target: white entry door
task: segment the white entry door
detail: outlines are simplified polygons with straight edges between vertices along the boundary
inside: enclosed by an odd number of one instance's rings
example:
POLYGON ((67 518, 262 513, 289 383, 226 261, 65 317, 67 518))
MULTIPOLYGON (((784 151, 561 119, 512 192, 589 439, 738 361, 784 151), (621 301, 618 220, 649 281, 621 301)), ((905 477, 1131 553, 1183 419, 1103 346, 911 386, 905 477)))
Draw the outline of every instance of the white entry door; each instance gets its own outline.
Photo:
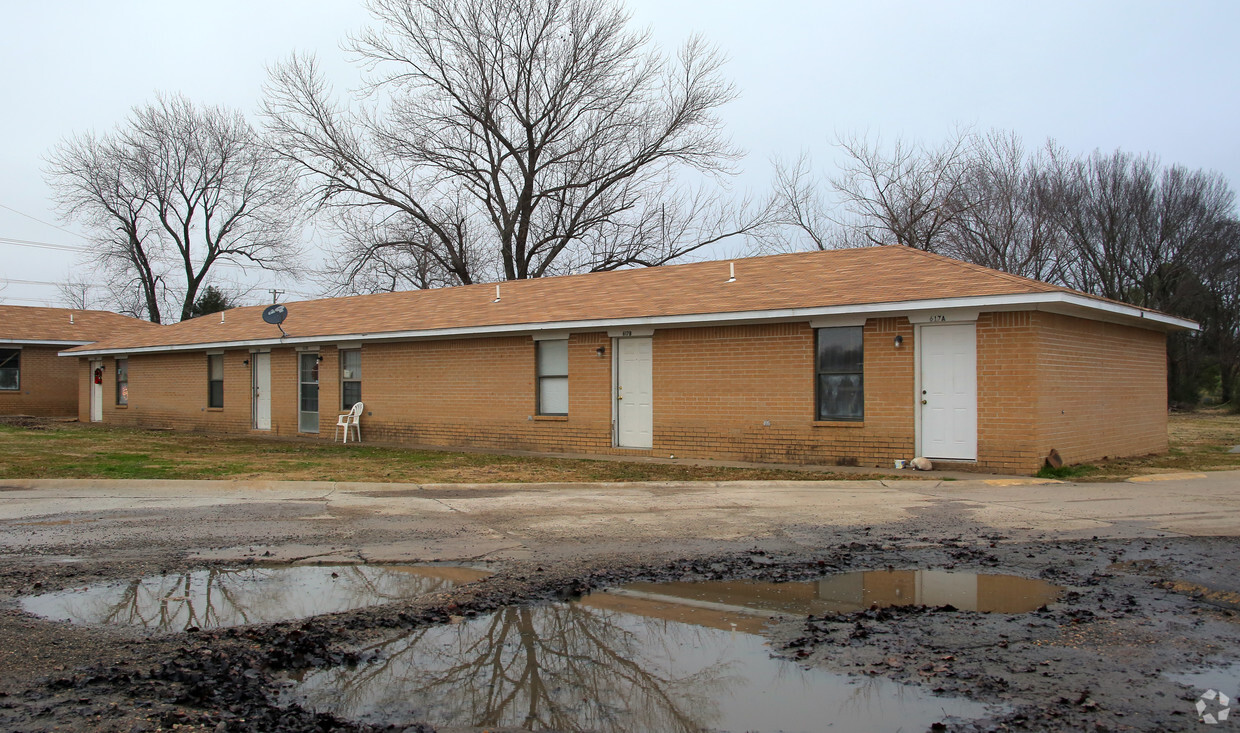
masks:
POLYGON ((94 360, 89 362, 90 368, 90 418, 91 422, 98 422, 102 421, 102 408, 103 392, 102 377, 97 379, 96 375, 102 373, 103 362, 100 360, 94 360))
POLYGON ((617 443, 620 447, 641 448, 651 448, 653 428, 652 394, 653 390, 652 369, 652 339, 648 337, 630 337, 617 339, 617 378, 616 385, 617 415, 617 443))
POLYGON ((252 371, 253 403, 253 428, 259 430, 271 430, 271 380, 270 353, 255 353, 251 355, 252 371))
POLYGON ((921 454, 929 458, 967 460, 975 460, 977 456, 977 416, 976 333, 975 324, 961 324, 924 326, 920 330, 920 378, 921 454))

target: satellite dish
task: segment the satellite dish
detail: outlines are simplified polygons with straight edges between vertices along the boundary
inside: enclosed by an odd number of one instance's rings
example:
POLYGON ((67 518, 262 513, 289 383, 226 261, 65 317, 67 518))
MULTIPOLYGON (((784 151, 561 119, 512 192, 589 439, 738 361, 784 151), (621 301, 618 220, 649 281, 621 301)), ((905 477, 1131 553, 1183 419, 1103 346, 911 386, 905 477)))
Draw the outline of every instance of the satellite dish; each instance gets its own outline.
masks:
POLYGON ((281 330, 282 338, 288 336, 281 325, 289 313, 285 305, 279 304, 274 304, 264 309, 261 318, 269 324, 276 325, 281 330))
POLYGON ((286 306, 279 304, 275 304, 264 309, 261 317, 266 323, 274 325, 280 325, 286 319, 288 312, 286 306))

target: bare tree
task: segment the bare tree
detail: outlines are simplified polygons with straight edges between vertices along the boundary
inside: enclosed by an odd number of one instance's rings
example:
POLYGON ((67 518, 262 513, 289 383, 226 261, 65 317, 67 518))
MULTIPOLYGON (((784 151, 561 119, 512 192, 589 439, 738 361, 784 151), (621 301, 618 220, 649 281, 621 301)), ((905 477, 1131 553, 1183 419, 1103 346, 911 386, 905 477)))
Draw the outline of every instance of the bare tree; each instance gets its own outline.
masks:
POLYGON ((151 191, 146 187, 138 162, 139 154, 117 135, 99 137, 88 133, 69 138, 61 142, 49 157, 46 174, 63 217, 83 223, 93 235, 96 244, 91 258, 98 270, 123 273, 122 279, 135 281, 143 296, 139 308, 143 316, 156 323, 162 322, 163 276, 157 259, 159 248, 150 235, 149 216, 153 208, 151 191))
POLYGON ((836 142, 846 159, 839 174, 830 180, 849 218, 836 218, 854 232, 855 236, 872 244, 899 244, 929 251, 940 251, 946 230, 973 204, 965 194, 971 163, 972 133, 966 128, 958 128, 944 144, 934 147, 899 139, 887 150, 878 139, 872 141, 863 136, 843 136, 836 142))
POLYGON ((276 149, 300 166, 311 199, 349 232, 334 260, 335 275, 349 287, 477 282, 666 263, 726 237, 745 233, 764 222, 765 206, 738 206, 705 188, 685 187, 681 173, 690 172, 709 181, 727 173, 737 155, 721 133, 717 109, 735 97, 734 87, 720 76, 721 56, 698 38, 690 39, 671 60, 651 48, 648 34, 628 30, 629 15, 610 0, 370 0, 377 26, 350 39, 348 45, 370 71, 362 105, 354 110, 335 102, 312 57, 295 56, 272 70, 264 109, 276 149), (407 266, 420 273, 400 275, 407 266))
POLYGON ((179 311, 180 320, 189 318, 199 290, 216 264, 226 262, 279 270, 296 251, 292 242, 297 220, 293 206, 295 178, 287 163, 267 148, 241 114, 216 107, 200 107, 180 96, 159 98, 154 104, 135 108, 125 126, 106 136, 82 135, 63 141, 49 156, 47 174, 64 217, 83 222, 96 236, 95 262, 141 289, 145 316, 154 322, 165 321, 167 310, 179 311))
POLYGON ((1046 159, 1042 154, 1027 155, 1019 136, 1012 132, 993 131, 974 138, 958 196, 968 204, 961 206, 945 230, 941 252, 965 261, 1044 281, 1059 281, 1064 236, 1053 218, 1052 192, 1047 184, 1046 159))
POLYGON ((66 277, 65 281, 56 285, 60 295, 60 302, 70 309, 90 310, 97 308, 103 301, 103 297, 98 294, 99 285, 83 275, 71 273, 66 277))
POLYGON ((1052 156, 1048 183, 1053 215, 1066 240, 1065 283, 1080 290, 1139 305, 1176 312, 1177 287, 1200 250, 1214 245, 1217 227, 1232 216, 1235 196, 1219 174, 1173 166, 1164 169, 1156 158, 1117 151, 1108 155, 1097 151, 1087 158, 1068 158, 1059 153, 1052 156))

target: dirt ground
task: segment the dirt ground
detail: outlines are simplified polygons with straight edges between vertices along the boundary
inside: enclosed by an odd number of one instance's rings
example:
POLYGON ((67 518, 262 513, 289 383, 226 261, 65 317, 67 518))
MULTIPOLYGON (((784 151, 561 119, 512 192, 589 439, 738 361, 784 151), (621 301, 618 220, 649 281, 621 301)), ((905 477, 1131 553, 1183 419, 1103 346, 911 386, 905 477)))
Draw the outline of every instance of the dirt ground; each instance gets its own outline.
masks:
POLYGON ((909 682, 935 692, 1004 706, 982 721, 949 721, 933 730, 1200 730, 1194 704, 1200 693, 1166 677, 1209 663, 1240 660, 1240 542, 1240 472, 1199 478, 1122 484, 1013 484, 1009 482, 846 482, 492 486, 335 485, 125 482, 0 482, 0 730, 98 730, 310 731, 370 729, 280 703, 281 680, 306 670, 358 660, 358 650, 379 636, 490 612, 502 606, 562 600, 629 581, 740 578, 798 580, 851 570, 894 568, 969 569, 1041 578, 1066 588, 1059 601, 1031 614, 983 614, 944 608, 914 608, 801 618, 774 624, 766 632, 776 655, 825 670, 909 682), (18 609, 19 596, 163 572, 271 561, 332 562, 403 562, 438 560, 486 561, 494 576, 423 599, 301 621, 158 636, 123 628, 75 626, 43 620, 18 609))

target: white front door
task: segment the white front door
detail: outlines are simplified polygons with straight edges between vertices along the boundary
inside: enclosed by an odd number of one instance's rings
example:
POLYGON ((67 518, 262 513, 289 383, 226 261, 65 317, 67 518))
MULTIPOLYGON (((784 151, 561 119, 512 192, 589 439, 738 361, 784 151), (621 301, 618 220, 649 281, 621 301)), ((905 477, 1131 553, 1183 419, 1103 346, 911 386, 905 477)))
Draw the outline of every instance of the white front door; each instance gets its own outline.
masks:
POLYGON ((90 368, 90 418, 91 422, 98 422, 102 421, 102 406, 103 392, 102 377, 96 378, 96 375, 101 375, 103 363, 101 360, 93 360, 89 362, 90 368))
POLYGON ((977 413, 976 334, 975 323, 963 324, 922 326, 918 339, 920 354, 920 383, 921 455, 929 458, 967 460, 975 460, 977 456, 977 413))
POLYGON ((617 339, 617 378, 616 385, 617 415, 617 443, 619 447, 642 448, 651 448, 653 428, 652 394, 653 390, 652 369, 652 339, 648 337, 630 337, 617 339))
POLYGON ((271 430, 271 382, 270 353, 255 353, 251 355, 253 396, 253 427, 258 430, 271 430))

